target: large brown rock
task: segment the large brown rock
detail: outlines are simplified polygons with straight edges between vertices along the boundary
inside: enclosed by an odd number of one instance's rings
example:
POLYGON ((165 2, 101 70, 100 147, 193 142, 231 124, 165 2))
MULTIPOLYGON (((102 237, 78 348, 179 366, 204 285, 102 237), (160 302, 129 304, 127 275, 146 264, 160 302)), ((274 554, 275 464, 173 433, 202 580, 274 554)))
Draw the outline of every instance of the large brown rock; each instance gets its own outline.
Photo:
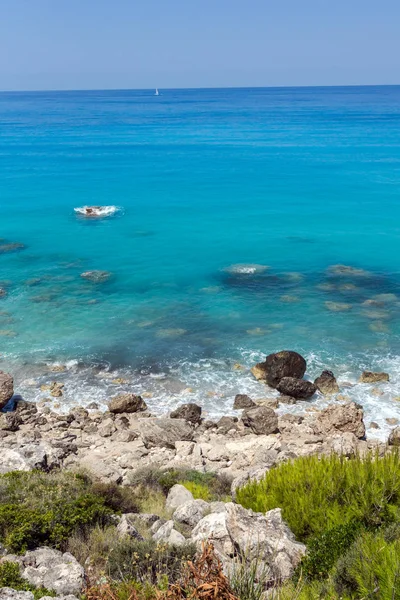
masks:
POLYGON ((275 412, 271 408, 264 406, 258 406, 254 408, 246 409, 243 413, 242 420, 245 425, 251 428, 253 432, 259 435, 268 435, 278 431, 278 418, 275 412))
POLYGON ((183 419, 191 423, 196 424, 200 423, 202 410, 200 406, 199 406, 194 403, 188 403, 180 406, 175 410, 171 412, 170 417, 176 419, 183 419))
POLYGON ((300 379, 304 376, 306 369, 306 361, 301 355, 293 351, 283 351, 271 354, 267 356, 265 362, 257 364, 252 370, 254 376, 258 379, 264 380, 269 386, 276 388, 281 379, 285 377, 291 377, 300 379))
POLYGON ((359 381, 361 382, 359 383, 368 383, 372 384, 382 382, 388 382, 389 380, 389 374, 384 372, 374 372, 364 371, 361 376, 359 381))
POLYGON ((248 395, 242 394, 237 394, 235 397, 234 402, 233 409, 238 410, 243 409, 252 408, 256 406, 256 404, 248 395))
POLYGON ((4 372, 0 371, 0 409, 3 408, 12 397, 14 393, 13 380, 12 376, 4 372))
POLYGON ((144 400, 139 396, 131 393, 127 393, 118 395, 111 399, 108 407, 110 412, 115 414, 128 413, 133 413, 146 410, 147 406, 144 400))
POLYGON ((319 377, 315 379, 314 383, 320 392, 324 395, 333 395, 339 392, 339 387, 337 383, 336 379, 332 371, 324 370, 319 377))
POLYGON ((400 427, 395 427, 391 432, 388 439, 388 444, 394 446, 400 446, 400 427))
POLYGON ((284 377, 279 382, 276 389, 283 395, 298 399, 306 399, 312 397, 315 393, 317 389, 316 385, 309 381, 293 378, 295 377, 284 377))
POLYGON ((349 402, 341 405, 332 404, 322 411, 316 418, 315 427, 318 432, 327 435, 332 435, 338 432, 351 432, 358 438, 363 438, 365 435, 365 425, 363 419, 364 416, 362 407, 354 402, 349 402))

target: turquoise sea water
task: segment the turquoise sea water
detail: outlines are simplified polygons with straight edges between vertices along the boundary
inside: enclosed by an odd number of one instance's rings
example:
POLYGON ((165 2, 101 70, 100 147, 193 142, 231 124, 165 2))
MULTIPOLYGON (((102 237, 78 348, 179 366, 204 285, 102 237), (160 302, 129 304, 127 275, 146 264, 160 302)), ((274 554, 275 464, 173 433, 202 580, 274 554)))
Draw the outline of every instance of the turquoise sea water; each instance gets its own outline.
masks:
POLYGON ((24 250, 0 254, 1 285, 8 294, 0 300, 0 368, 13 368, 25 397, 39 399, 45 396, 36 386, 50 377, 45 365, 68 362, 68 373, 56 376, 67 383, 63 403, 102 401, 113 391, 128 389, 148 392, 151 409, 164 409, 184 400, 199 400, 211 414, 227 412, 235 393, 247 391, 260 398, 267 393, 245 370, 265 354, 284 348, 299 350, 309 358, 311 377, 322 367, 333 369, 343 379, 355 381, 362 368, 390 370, 391 380, 381 397, 364 385, 347 392, 363 402, 369 415, 384 428, 386 418, 399 412, 391 398, 400 394, 400 263, 400 87, 189 90, 140 91, 0 93, 0 238, 26 245, 24 250), (122 209, 115 217, 95 222, 77 218, 73 208, 88 204, 115 205, 122 209), (114 274, 107 283, 94 284, 79 277, 82 272, 96 268, 114 274), (230 265, 251 263, 270 267, 259 274, 231 273, 230 265), (333 264, 348 265, 368 272, 336 276, 326 270, 333 264), (110 379, 121 376, 129 383, 116 385, 110 379))

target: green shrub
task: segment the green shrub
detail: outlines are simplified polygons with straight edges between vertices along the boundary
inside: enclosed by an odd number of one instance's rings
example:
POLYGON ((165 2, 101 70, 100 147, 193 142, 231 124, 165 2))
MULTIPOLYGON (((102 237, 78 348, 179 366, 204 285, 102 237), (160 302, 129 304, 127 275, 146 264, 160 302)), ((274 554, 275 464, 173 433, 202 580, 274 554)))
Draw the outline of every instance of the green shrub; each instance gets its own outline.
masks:
POLYGON ((308 579, 312 579, 326 577, 338 559, 346 552, 360 532, 361 526, 357 521, 353 521, 338 526, 310 539, 307 548, 308 551, 297 572, 297 576, 302 576, 308 579))
POLYGON ((192 493, 194 499, 200 499, 208 502, 212 500, 212 495, 210 489, 205 484, 201 483, 197 483, 189 481, 182 481, 182 485, 192 493))
POLYGON ((50 590, 43 588, 37 588, 29 583, 21 577, 19 565, 14 562, 6 561, 0 564, 0 588, 5 587, 9 587, 18 591, 29 591, 33 593, 35 600, 37 600, 45 596, 55 597, 56 593, 50 590))
POLYGON ((100 523, 105 525, 113 511, 106 503, 106 499, 93 493, 90 480, 84 477, 67 473, 48 474, 36 472, 15 472, 0 476, 0 540, 9 550, 19 553, 41 545, 50 545, 60 549, 75 530, 100 523))
POLYGON ((373 533, 367 532, 358 538, 349 551, 339 560, 333 576, 334 583, 338 594, 346 594, 354 598, 373 598, 377 600, 400 600, 400 540, 396 539, 388 542, 384 532, 373 533))
POLYGON ((251 482, 237 492, 237 501, 247 508, 262 512, 278 507, 282 508, 283 516, 296 536, 303 541, 345 524, 356 522, 367 528, 374 529, 398 519, 400 500, 400 456, 397 451, 388 453, 381 458, 373 453, 363 458, 357 457, 351 460, 335 455, 302 457, 288 463, 282 464, 268 472, 261 482, 251 482))

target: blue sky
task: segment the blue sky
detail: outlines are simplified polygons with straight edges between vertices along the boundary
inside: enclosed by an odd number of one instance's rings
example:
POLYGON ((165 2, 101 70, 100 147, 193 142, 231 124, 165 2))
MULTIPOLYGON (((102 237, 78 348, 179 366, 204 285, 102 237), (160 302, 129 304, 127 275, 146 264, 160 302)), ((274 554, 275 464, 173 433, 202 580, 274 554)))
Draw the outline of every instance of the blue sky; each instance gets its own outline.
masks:
POLYGON ((400 84, 400 0, 128 0, 0 0, 0 90, 142 88, 364 84, 400 84))

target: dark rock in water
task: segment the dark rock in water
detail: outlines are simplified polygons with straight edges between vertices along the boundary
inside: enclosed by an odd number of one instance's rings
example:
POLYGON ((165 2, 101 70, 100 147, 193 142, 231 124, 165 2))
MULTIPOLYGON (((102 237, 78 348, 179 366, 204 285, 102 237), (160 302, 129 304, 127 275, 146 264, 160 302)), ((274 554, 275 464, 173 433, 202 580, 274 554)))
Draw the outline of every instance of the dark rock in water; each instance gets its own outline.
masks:
POLYGON ((4 372, 0 371, 0 409, 4 407, 12 397, 14 393, 13 380, 12 376, 4 372))
POLYGON ((388 444, 394 446, 400 446, 400 427, 395 427, 391 432, 388 439, 388 444))
POLYGON ((319 377, 315 379, 314 383, 318 389, 322 394, 327 396, 335 394, 339 392, 339 387, 337 383, 336 379, 332 371, 324 370, 319 377))
POLYGON ((389 374, 384 372, 374 372, 364 371, 361 376, 359 382, 362 383, 371 383, 388 382, 389 380, 389 374))
POLYGON ((311 382, 305 380, 299 379, 292 377, 283 377, 280 381, 276 388, 281 394, 289 396, 298 399, 306 399, 312 397, 315 393, 317 389, 316 385, 311 382))
POLYGON ((281 379, 285 377, 290 377, 300 379, 303 377, 306 371, 306 361, 301 355, 293 351, 283 351, 271 354, 267 356, 265 362, 257 364, 252 370, 253 373, 257 379, 263 380, 272 387, 276 388, 281 379))
POLYGON ((251 428, 253 432, 259 435, 268 435, 274 433, 278 430, 278 417, 272 409, 265 406, 261 406, 253 408, 247 409, 243 412, 242 419, 244 425, 251 428))
POLYGON ((2 254, 14 252, 19 251, 25 249, 25 245, 21 243, 13 242, 15 243, 1 243, 0 246, 0 254, 2 254))
POLYGON ((146 410, 147 406, 144 400, 140 396, 129 393, 118 395, 112 398, 108 406, 110 412, 115 414, 128 413, 133 413, 146 410))
POLYGON ((87 271, 81 274, 81 278, 88 280, 94 283, 102 283, 109 280, 112 276, 112 273, 111 273, 107 271, 97 270, 93 270, 91 271, 87 271))
POLYGON ((4 288, 0 287, 0 298, 5 297, 7 294, 6 290, 4 288))
POLYGON ((237 394, 235 397, 234 402, 233 409, 237 410, 251 408, 256 406, 256 403, 248 396, 244 394, 237 394))
POLYGON ((173 418, 183 419, 193 424, 198 424, 201 420, 201 415, 202 411, 201 407, 193 403, 187 403, 189 404, 184 404, 179 407, 175 410, 171 412, 170 417, 173 418))

